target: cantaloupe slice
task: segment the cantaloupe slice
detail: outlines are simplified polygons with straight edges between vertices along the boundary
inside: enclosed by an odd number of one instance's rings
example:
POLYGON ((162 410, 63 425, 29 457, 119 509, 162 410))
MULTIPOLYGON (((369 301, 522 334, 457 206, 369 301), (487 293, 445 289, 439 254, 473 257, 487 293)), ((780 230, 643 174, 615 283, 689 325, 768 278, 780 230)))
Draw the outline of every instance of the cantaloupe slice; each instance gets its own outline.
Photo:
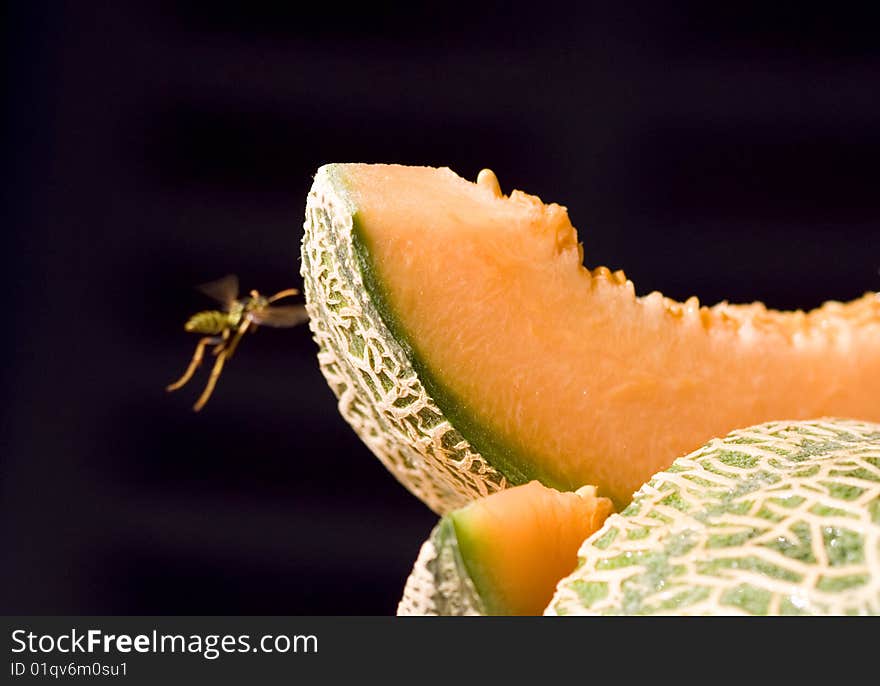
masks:
POLYGON ((831 302, 809 313, 769 311, 762 304, 701 306, 695 298, 678 304, 655 292, 640 298, 622 272, 582 267, 583 251, 564 208, 518 191, 504 196, 490 173, 475 185, 444 169, 344 163, 319 169, 307 202, 301 269, 322 371, 339 399, 339 410, 396 477, 437 512, 447 512, 473 498, 534 479, 566 491, 589 482, 622 507, 647 478, 714 436, 763 421, 838 416, 880 421, 880 295, 872 293, 847 304, 831 302))
POLYGON ((609 499, 596 497, 594 487, 584 487, 575 492, 560 492, 534 481, 478 500, 445 516, 436 527, 424 545, 406 586, 398 610, 399 615, 539 615, 544 612, 560 580, 575 569, 579 546, 589 535, 598 530, 613 508, 609 499))
POLYGON ((732 432, 679 459, 644 485, 624 511, 607 518, 602 528, 590 536, 580 549, 578 569, 562 580, 545 614, 626 615, 811 615, 880 614, 880 424, 827 419, 798 422, 773 422, 732 432))

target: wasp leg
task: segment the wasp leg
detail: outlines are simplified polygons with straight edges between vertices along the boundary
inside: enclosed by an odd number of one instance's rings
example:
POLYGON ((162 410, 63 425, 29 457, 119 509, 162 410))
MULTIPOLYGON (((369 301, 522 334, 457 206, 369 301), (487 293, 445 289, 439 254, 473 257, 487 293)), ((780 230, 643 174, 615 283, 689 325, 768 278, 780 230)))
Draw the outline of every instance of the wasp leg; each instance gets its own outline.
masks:
POLYGON ((252 323, 251 319, 245 319, 239 326, 226 349, 225 352, 227 358, 231 358, 235 351, 240 340, 252 323))
POLYGON ((194 411, 198 411, 202 409, 213 392, 220 374, 227 359, 231 357, 238 342, 251 323, 249 320, 245 320, 239 327, 233 337, 229 341, 229 329, 225 330, 223 336, 223 342, 215 348, 214 354, 218 357, 212 369, 209 379, 203 392, 194 406, 194 411), (225 345, 228 340, 229 344, 225 345))
POLYGON ((182 377, 175 382, 166 386, 166 391, 174 391, 180 388, 189 381, 200 364, 204 354, 204 350, 207 345, 216 345, 219 347, 224 341, 226 337, 209 337, 201 338, 196 347, 195 352, 188 367, 182 377))
POLYGON ((267 298, 267 301, 270 303, 283 298, 293 296, 299 294, 299 290, 294 288, 289 288, 281 291, 267 298))
POLYGON ((193 410, 197 412, 202 409, 210 397, 216 385, 218 379, 228 355, 226 349, 220 351, 218 355, 210 376, 205 388, 201 395, 193 407, 193 410))
POLYGON ((221 339, 212 351, 212 355, 217 356, 226 349, 225 343, 228 342, 230 335, 230 330, 228 329, 224 329, 221 335, 221 339))

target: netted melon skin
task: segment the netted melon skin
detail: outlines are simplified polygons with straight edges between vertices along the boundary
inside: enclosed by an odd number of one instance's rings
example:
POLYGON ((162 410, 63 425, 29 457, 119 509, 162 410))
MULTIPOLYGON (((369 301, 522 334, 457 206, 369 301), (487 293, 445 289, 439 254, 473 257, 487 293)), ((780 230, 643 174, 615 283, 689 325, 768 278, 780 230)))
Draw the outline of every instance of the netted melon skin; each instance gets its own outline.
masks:
POLYGON ((337 399, 339 411, 367 446, 402 484, 440 515, 509 486, 505 477, 488 463, 452 425, 426 391, 413 368, 408 355, 389 330, 365 288, 354 242, 353 221, 355 212, 342 185, 334 177, 334 164, 319 168, 307 199, 301 255, 301 273, 312 335, 317 344, 320 369, 337 399))
POLYGON ((487 614, 486 607, 470 577, 460 554, 453 523, 445 517, 433 530, 430 536, 424 543, 411 573, 407 580, 397 611, 397 616, 478 616, 487 614))
POLYGON ((821 615, 880 614, 880 424, 827 419, 813 422, 775 422, 735 431, 678 460, 643 486, 623 513, 609 517, 602 528, 586 540, 579 552, 579 568, 561 582, 545 614, 630 615, 659 614, 669 615, 802 614, 821 615))

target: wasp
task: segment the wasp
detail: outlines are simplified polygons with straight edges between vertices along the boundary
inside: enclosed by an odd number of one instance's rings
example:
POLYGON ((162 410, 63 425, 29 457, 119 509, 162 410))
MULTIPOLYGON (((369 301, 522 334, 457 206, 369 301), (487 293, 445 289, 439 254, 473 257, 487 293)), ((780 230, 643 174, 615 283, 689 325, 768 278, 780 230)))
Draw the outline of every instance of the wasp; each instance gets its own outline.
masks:
POLYGON ((205 388, 193 407, 194 411, 200 411, 209 399, 226 362, 232 357, 241 339, 247 331, 255 331, 259 325, 281 328, 296 326, 309 318, 303 305, 273 306, 273 302, 299 294, 296 288, 285 289, 267 297, 252 289, 247 297, 238 299, 239 283, 237 276, 230 274, 218 280, 198 286, 198 290, 221 303, 223 310, 207 310, 199 312, 190 317, 183 327, 188 332, 206 334, 198 343, 188 367, 180 378, 166 387, 166 391, 175 391, 182 387, 190 380, 203 359, 206 347, 213 346, 212 353, 216 359, 205 388))

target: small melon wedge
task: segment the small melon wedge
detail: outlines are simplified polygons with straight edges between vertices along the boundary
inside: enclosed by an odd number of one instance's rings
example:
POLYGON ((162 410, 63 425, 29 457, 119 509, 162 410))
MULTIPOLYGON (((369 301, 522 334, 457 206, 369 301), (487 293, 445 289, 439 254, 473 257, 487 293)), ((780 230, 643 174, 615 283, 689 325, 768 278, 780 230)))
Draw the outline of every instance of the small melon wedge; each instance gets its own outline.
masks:
POLYGON ((600 527, 613 508, 610 500, 596 496, 594 487, 584 487, 575 492, 560 492, 534 481, 478 500, 443 517, 423 546, 419 558, 407 583, 397 613, 403 615, 539 615, 543 613, 559 580, 575 568, 577 551, 584 539, 600 527))
POLYGON ((444 513, 480 496, 534 479, 564 491, 591 483, 622 508, 645 480, 680 456, 733 429, 782 418, 803 419, 836 415, 880 422, 880 294, 872 293, 846 304, 831 302, 809 313, 770 311, 761 304, 701 306, 695 297, 678 304, 655 292, 639 298, 624 273, 583 267, 581 245, 564 208, 518 191, 504 197, 491 173, 472 184, 447 169, 385 165, 338 164, 319 169, 307 202, 301 269, 312 330, 318 344, 321 369, 338 398, 340 412, 396 477, 437 512, 444 513))

